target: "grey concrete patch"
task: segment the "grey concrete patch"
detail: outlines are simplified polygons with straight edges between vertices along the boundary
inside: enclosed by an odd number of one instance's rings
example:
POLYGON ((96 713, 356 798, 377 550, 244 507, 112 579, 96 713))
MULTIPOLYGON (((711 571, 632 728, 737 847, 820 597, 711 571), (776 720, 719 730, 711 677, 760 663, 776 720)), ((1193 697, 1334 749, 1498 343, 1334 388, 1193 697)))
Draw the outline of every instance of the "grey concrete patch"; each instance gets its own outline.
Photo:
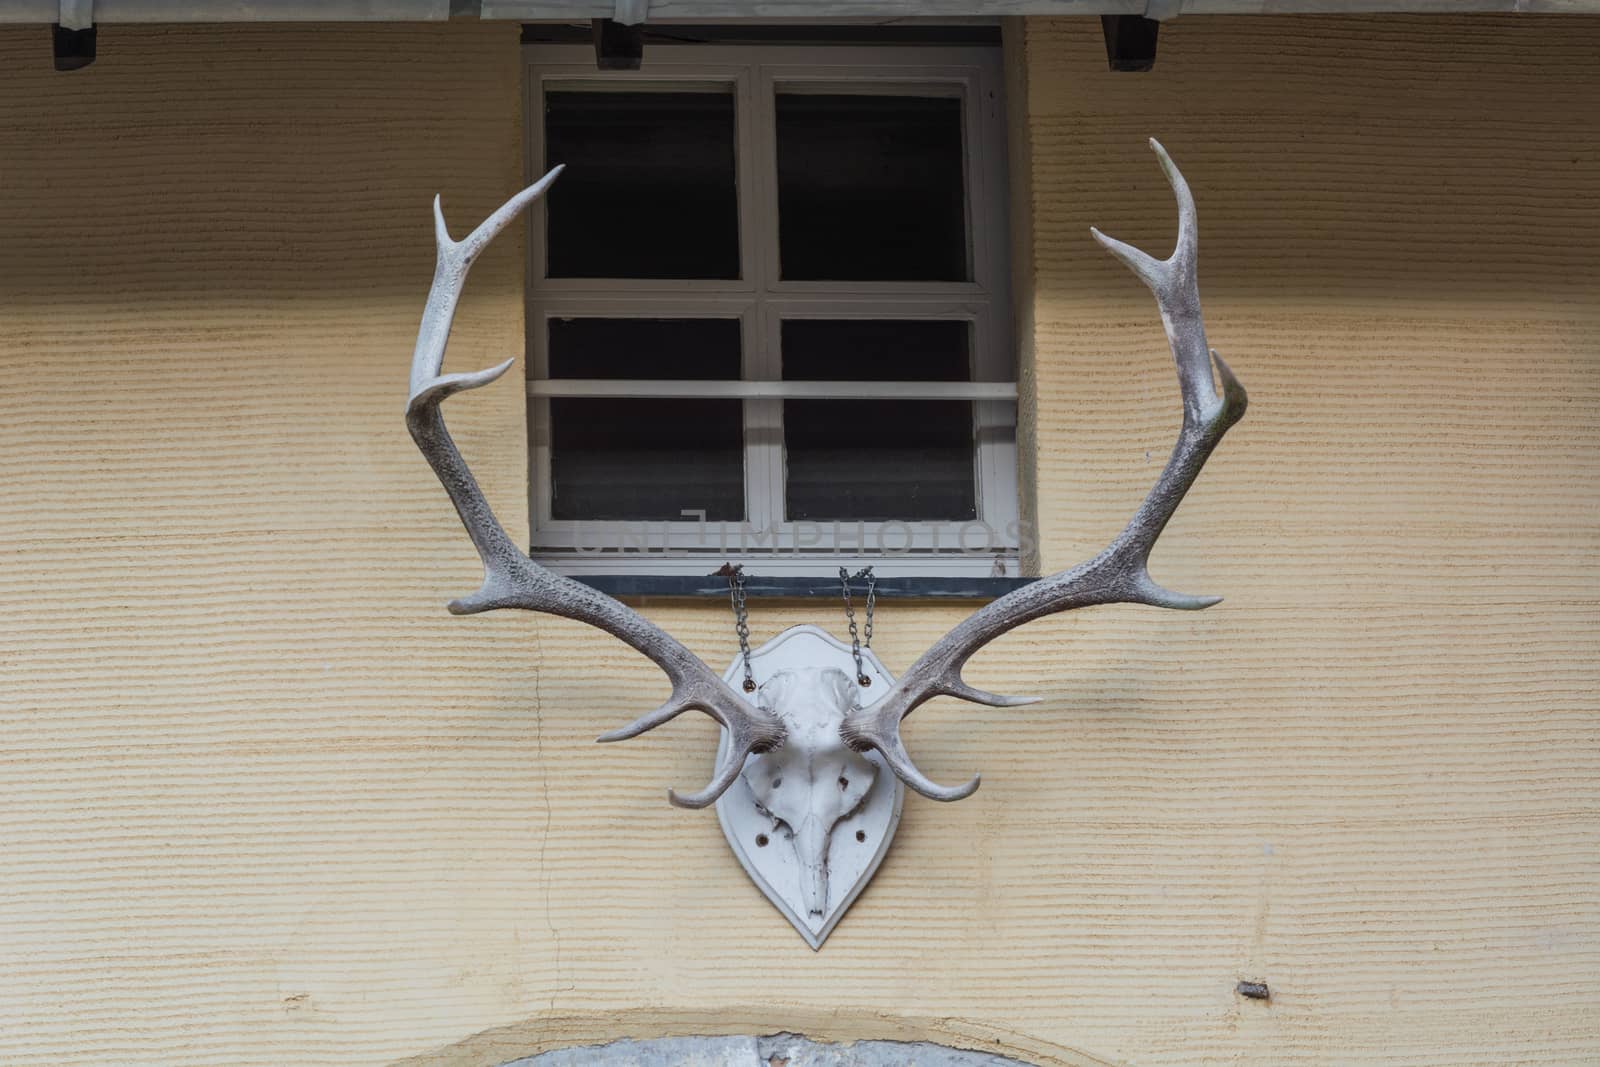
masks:
POLYGON ((844 1045, 816 1043, 798 1035, 782 1034, 759 1039, 756 1064, 760 1067, 1028 1067, 1023 1062, 986 1053, 955 1049, 927 1042, 863 1041, 844 1045))
POLYGON ((760 1064, 758 1042, 756 1037, 689 1037, 656 1039, 640 1041, 626 1040, 606 1044, 556 1050, 512 1062, 504 1067, 591 1067, 598 1064, 607 1067, 756 1067, 760 1064))
POLYGON ((761 1037, 688 1037, 619 1041, 606 1044, 555 1050, 510 1062, 502 1067, 1030 1067, 1023 1061, 923 1042, 861 1041, 848 1044, 823 1044, 795 1034, 783 1033, 761 1037))

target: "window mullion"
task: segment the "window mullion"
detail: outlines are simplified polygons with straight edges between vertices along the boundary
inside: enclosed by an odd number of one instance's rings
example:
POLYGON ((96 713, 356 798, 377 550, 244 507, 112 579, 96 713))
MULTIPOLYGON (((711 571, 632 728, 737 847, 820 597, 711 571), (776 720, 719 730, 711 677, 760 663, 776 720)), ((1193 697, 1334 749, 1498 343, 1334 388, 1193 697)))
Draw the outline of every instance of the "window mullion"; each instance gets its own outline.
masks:
MULTIPOLYGON (((769 451, 771 435, 769 424, 768 402, 748 399, 742 402, 744 433, 746 521, 754 528, 765 528, 770 505, 769 451)), ((743 332, 744 344, 741 376, 746 380, 758 379, 762 374, 764 338, 764 318, 759 300, 743 317, 743 332)))
MULTIPOLYGON (((746 407, 751 462, 748 472, 751 506, 749 518, 754 529, 765 531, 778 529, 783 517, 783 402, 779 400, 747 400, 746 407)), ((764 302, 757 302, 755 335, 747 376, 769 380, 777 376, 780 363, 776 346, 778 328, 777 319, 764 302)))
POLYGON ((773 293, 779 281, 778 242, 777 155, 775 121, 775 83, 767 67, 758 63, 752 67, 753 100, 751 106, 751 165, 748 170, 752 177, 750 191, 757 215, 751 237, 756 246, 753 277, 759 297, 765 297, 773 293))
MULTIPOLYGON (((779 323, 769 301, 777 280, 778 205, 776 199, 776 151, 774 121, 773 82, 765 67, 756 62, 745 84, 749 87, 748 122, 743 128, 750 132, 747 147, 749 165, 741 169, 742 195, 747 195, 754 210, 748 245, 751 249, 750 276, 757 292, 756 337, 751 349, 747 377, 770 381, 782 378, 781 352, 778 345, 779 323)), ((751 482, 751 523, 757 530, 778 530, 784 519, 783 402, 778 400, 755 400, 745 402, 752 447, 748 476, 751 482)))
POLYGON ((734 80, 736 117, 735 134, 735 168, 739 226, 740 276, 742 282, 760 292, 764 277, 760 232, 766 221, 760 188, 762 184, 758 125, 761 120, 760 93, 755 65, 746 65, 734 80))

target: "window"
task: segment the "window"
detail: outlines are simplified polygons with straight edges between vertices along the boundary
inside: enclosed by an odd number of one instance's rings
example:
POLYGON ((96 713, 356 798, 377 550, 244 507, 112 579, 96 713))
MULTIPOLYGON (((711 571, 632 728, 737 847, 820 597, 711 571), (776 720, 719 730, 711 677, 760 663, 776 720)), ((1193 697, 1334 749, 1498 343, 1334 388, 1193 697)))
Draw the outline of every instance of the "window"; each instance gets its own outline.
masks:
POLYGON ((642 71, 598 71, 588 47, 539 44, 526 47, 530 172, 563 163, 567 170, 530 221, 528 331, 533 551, 542 562, 569 573, 704 572, 729 558, 752 562, 764 573, 811 573, 872 562, 879 574, 1017 575, 1016 409, 1009 298, 1004 139, 998 47, 675 46, 652 43, 642 71))

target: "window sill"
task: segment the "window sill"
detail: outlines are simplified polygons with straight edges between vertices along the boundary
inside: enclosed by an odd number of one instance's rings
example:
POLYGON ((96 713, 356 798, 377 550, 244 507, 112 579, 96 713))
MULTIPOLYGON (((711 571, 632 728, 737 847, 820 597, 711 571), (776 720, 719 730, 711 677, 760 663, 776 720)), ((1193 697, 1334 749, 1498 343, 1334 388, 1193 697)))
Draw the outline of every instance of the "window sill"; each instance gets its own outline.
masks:
POLYGON ((913 552, 881 555, 818 551, 806 552, 731 552, 724 549, 708 552, 629 551, 579 552, 536 548, 529 553, 533 560, 555 573, 570 577, 675 577, 704 578, 718 572, 726 563, 743 563, 747 578, 800 578, 820 582, 835 581, 840 566, 853 574, 870 565, 879 581, 890 579, 957 579, 1018 578, 1021 573, 1020 559, 1013 548, 994 555, 913 552))
MULTIPOLYGON (((726 599, 729 595, 728 579, 714 575, 643 574, 573 574, 573 579, 620 599, 726 599)), ((881 600, 990 601, 1037 579, 1025 577, 970 577, 954 576, 884 577, 876 579, 876 596, 881 600)), ((745 587, 747 597, 775 599, 838 599, 841 585, 836 577, 816 576, 766 576, 747 573, 745 587)), ((858 595, 865 594, 864 582, 855 582, 858 595)))

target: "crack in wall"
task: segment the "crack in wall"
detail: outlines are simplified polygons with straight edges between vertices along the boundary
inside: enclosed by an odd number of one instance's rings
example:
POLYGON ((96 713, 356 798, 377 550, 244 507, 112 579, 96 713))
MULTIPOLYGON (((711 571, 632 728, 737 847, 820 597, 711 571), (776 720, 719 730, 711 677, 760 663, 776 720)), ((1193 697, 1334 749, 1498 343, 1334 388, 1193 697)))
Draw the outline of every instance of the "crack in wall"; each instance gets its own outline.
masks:
MULTIPOLYGON (((545 818, 538 851, 538 876, 544 885, 544 917, 551 940, 553 955, 549 1009, 554 1014, 561 984, 562 943, 560 933, 553 919, 553 884, 546 870, 546 858, 553 821, 553 806, 551 800, 548 770, 540 776, 545 818)), ((533 686, 533 704, 535 724, 536 765, 543 769, 549 766, 545 759, 541 664, 545 663, 541 629, 537 622, 532 628, 534 649, 533 686)))

